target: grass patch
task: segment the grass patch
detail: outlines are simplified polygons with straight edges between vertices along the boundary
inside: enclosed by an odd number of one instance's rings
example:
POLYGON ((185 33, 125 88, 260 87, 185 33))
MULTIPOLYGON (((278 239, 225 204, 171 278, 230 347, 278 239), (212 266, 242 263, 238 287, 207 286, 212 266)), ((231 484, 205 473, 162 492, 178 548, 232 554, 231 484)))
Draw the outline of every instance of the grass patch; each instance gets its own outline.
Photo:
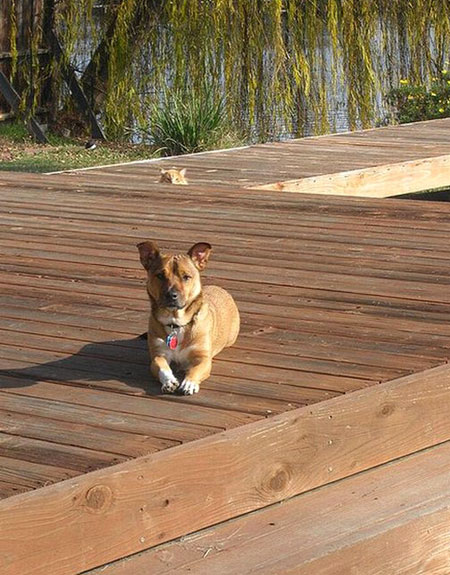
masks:
POLYGON ((46 172, 66 170, 102 165, 122 163, 131 161, 148 159, 155 156, 154 148, 146 145, 135 145, 123 143, 98 142, 95 150, 86 150, 84 146, 85 142, 50 134, 49 139, 50 143, 45 145, 37 144, 29 135, 25 127, 20 122, 0 122, 0 170, 5 171, 36 172, 46 172))
POLYGON ((11 122, 5 121, 0 123, 0 139, 8 140, 13 143, 22 143, 30 139, 27 129, 24 124, 17 122, 11 122))

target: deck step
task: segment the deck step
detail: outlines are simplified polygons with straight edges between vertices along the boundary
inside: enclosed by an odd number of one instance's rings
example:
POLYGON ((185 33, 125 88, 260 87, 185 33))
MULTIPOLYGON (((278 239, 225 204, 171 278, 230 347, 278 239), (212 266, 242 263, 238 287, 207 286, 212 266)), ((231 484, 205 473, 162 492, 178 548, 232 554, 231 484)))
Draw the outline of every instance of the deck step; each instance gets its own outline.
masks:
POLYGON ((284 502, 198 532, 131 557, 89 572, 89 575, 134 575, 138 573, 150 573, 154 575, 225 575, 238 574, 279 575, 283 574, 310 575, 406 575, 421 574, 434 575, 448 573, 450 562, 450 441, 296 497, 284 502))

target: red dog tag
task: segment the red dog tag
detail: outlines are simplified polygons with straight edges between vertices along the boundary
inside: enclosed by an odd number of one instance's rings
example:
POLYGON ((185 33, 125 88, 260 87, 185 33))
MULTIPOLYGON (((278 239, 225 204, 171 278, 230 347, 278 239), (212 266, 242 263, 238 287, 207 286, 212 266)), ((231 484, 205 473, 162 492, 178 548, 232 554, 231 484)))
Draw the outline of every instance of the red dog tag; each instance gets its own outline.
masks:
POLYGON ((172 333, 168 335, 166 339, 166 343, 169 348, 169 349, 174 350, 177 348, 178 344, 178 338, 176 333, 172 333))

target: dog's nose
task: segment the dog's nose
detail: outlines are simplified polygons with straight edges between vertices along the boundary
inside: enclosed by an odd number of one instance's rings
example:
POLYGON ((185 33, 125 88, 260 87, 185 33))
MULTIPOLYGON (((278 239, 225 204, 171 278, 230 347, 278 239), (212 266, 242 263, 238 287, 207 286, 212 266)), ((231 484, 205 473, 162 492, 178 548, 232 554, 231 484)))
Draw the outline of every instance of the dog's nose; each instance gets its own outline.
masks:
POLYGON ((171 302, 175 302, 176 301, 178 297, 178 292, 174 289, 172 288, 167 291, 166 296, 167 300, 171 302))

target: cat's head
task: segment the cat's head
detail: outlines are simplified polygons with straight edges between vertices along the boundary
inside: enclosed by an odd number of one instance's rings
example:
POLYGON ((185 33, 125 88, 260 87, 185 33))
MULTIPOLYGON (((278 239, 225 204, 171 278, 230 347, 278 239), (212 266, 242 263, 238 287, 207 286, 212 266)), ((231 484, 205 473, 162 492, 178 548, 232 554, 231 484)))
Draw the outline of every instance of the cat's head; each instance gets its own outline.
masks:
POLYGON ((160 183, 168 183, 178 185, 187 185, 188 183, 186 177, 185 179, 186 169, 184 168, 180 170, 174 168, 167 170, 161 168, 160 175, 160 183))

